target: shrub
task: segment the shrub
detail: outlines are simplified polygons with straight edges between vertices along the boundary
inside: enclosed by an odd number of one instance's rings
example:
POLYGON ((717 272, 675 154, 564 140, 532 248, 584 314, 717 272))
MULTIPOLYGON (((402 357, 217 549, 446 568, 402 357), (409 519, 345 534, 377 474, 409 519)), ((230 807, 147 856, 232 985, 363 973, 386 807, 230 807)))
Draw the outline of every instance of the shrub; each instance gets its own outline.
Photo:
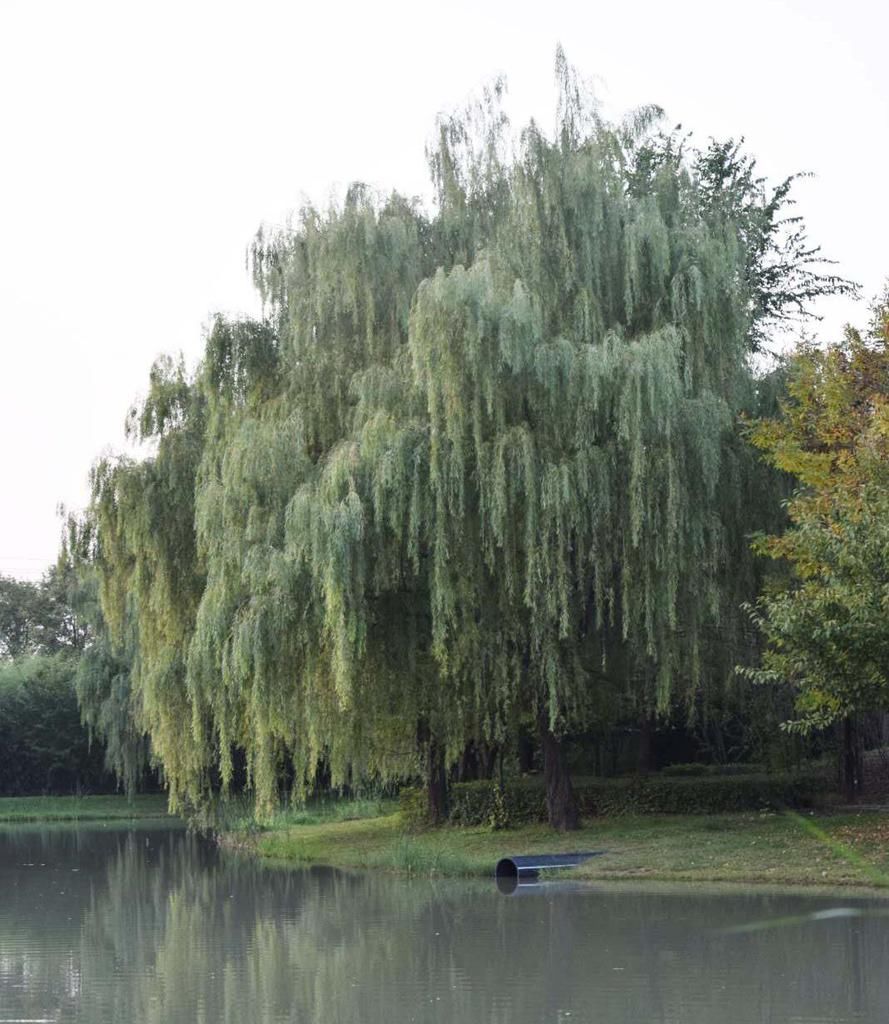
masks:
POLYGON ((811 807, 828 788, 823 775, 712 775, 684 777, 647 776, 590 781, 577 787, 581 813, 588 815, 659 814, 706 814, 792 807, 811 807))
MULTIPOLYGON (((574 780, 574 789, 582 815, 586 817, 646 814, 708 814, 784 808, 807 808, 817 805, 827 793, 829 785, 823 772, 797 774, 657 775, 574 780)), ((450 822, 455 825, 503 827, 506 822, 513 825, 546 820, 545 797, 541 782, 536 780, 516 780, 505 783, 502 793, 494 782, 486 781, 453 784, 450 794, 450 822)), ((401 792, 400 804, 403 821, 410 828, 422 828, 427 824, 425 791, 419 789, 406 789, 401 792)))
MULTIPOLYGON (((414 829, 424 828, 428 824, 426 791, 421 788, 413 787, 404 787, 399 794, 399 809, 403 823, 407 828, 414 829)), ((453 799, 453 790, 456 786, 452 788, 451 795, 453 799)))

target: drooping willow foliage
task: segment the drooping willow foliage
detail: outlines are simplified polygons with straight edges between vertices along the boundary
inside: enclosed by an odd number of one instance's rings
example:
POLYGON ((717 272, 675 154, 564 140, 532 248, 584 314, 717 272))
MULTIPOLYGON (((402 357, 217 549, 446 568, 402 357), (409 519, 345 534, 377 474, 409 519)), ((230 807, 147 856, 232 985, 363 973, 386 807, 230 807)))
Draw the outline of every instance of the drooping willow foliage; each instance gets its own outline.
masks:
POLYGON ((270 807, 286 764, 299 792, 321 771, 335 783, 414 772, 421 748, 453 759, 469 738, 503 741, 529 716, 557 734, 589 724, 618 696, 643 713, 666 710, 723 681, 746 641, 739 605, 756 587, 745 535, 775 509, 775 480, 758 467, 735 429, 739 412, 755 409, 762 389, 750 366, 772 322, 846 283, 818 271, 799 225, 780 227, 788 184, 769 194, 733 143, 693 152, 679 135, 661 133, 655 107, 614 126, 603 121, 559 56, 559 127, 552 138, 530 123, 515 141, 500 107, 500 82, 463 114, 442 120, 428 158, 438 198, 433 215, 397 194, 382 198, 354 185, 338 208, 303 210, 294 229, 256 237, 253 272, 267 312, 262 322, 216 320, 194 377, 168 360, 155 367, 146 404, 129 421, 136 437, 154 446, 150 458, 98 463, 91 512, 103 618, 113 647, 131 651, 130 696, 170 786, 174 805, 204 803, 216 781, 228 785, 243 755, 260 810, 270 807))
POLYGON ((194 526, 194 490, 204 431, 204 402, 200 391, 189 382, 182 364, 163 358, 152 369, 148 396, 141 409, 130 412, 126 428, 133 439, 155 442, 154 456, 138 461, 129 458, 100 460, 93 469, 90 536, 93 564, 98 576, 99 642, 92 658, 85 660, 77 682, 86 719, 107 736, 103 721, 112 720, 120 739, 120 759, 126 766, 126 778, 135 775, 134 753, 138 748, 123 728, 115 707, 123 703, 139 734, 148 736, 169 782, 174 803, 178 798, 181 779, 201 777, 208 765, 208 753, 194 742, 191 729, 191 705, 186 677, 186 654, 204 582, 195 557, 194 526))

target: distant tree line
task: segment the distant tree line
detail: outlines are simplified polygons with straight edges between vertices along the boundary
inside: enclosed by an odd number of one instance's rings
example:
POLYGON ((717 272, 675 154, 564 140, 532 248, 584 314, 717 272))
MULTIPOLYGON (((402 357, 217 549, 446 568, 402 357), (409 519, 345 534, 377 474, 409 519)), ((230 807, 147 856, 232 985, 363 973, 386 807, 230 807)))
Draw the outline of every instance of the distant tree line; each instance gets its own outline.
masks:
POLYGON ((78 660, 88 640, 88 630, 72 609, 71 592, 77 583, 71 568, 54 568, 39 582, 23 581, 0 575, 0 794, 9 795, 94 791, 116 786, 115 777, 105 769, 102 741, 91 743, 89 733, 82 723, 74 683, 78 660))
MULTIPOLYGON (((449 778, 541 767, 551 824, 569 829, 578 823, 570 770, 618 727, 634 732, 637 764, 653 768, 653 737, 678 727, 721 758, 751 756, 766 725, 780 742, 799 742, 776 727, 799 710, 800 729, 827 723, 804 705, 819 678, 812 667, 780 662, 787 637, 780 596, 807 590, 793 542, 749 541, 803 528, 809 458, 787 459, 780 429, 751 423, 785 423, 799 397, 799 360, 761 370, 770 336, 822 295, 855 291, 823 262, 791 207, 792 177, 769 189, 740 145, 729 140, 697 149, 652 106, 608 124, 560 53, 558 127, 551 137, 532 122, 515 137, 502 110, 500 82, 462 113, 440 119, 428 156, 437 201, 431 214, 409 198, 353 185, 340 206, 303 208, 291 229, 256 236, 252 271, 266 310, 261 320, 216 318, 197 369, 165 356, 152 368, 147 396, 128 416, 128 433, 151 454, 100 459, 93 468, 91 507, 69 523, 61 562, 79 581, 76 603, 91 632, 75 678, 85 721, 106 743, 108 763, 131 787, 149 761, 161 768, 175 808, 203 808, 233 785, 250 787, 260 814, 273 807, 283 786, 302 796, 316 789, 424 778, 432 821, 446 816, 449 778)), ((860 348, 882 352, 887 339, 876 332, 860 348)), ((870 390, 855 423, 867 434, 870 390)), ((843 718, 856 704, 829 705, 843 718)))
POLYGON ((63 795, 157 788, 160 780, 149 761, 147 740, 139 734, 133 741, 139 763, 130 774, 113 758, 115 731, 88 699, 78 682, 101 654, 102 643, 88 623, 95 610, 91 576, 65 555, 36 582, 0 575, 0 795, 63 795))

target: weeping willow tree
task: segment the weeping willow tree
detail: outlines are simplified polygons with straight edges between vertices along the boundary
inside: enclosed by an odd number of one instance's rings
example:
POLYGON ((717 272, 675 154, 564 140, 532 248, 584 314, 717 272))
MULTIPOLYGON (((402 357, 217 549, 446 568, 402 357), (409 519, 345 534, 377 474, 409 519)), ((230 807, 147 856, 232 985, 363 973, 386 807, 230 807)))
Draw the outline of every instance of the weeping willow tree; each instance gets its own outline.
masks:
POLYGON ((285 765, 300 794, 320 775, 334 783, 425 773, 433 819, 445 813, 445 772, 471 738, 502 744, 530 719, 541 732, 550 820, 561 828, 577 824, 561 743, 564 733, 588 726, 617 693, 643 716, 666 712, 725 680, 746 640, 739 604, 756 590, 745 536, 774 503, 773 482, 749 454, 735 427, 739 412, 756 407, 760 388, 750 365, 770 326, 847 283, 821 271, 799 223, 783 216, 791 179, 769 193, 738 146, 730 143, 696 153, 679 134, 662 132, 657 108, 639 111, 618 126, 605 123, 560 54, 558 128, 551 138, 532 122, 515 140, 501 108, 502 82, 461 114, 442 119, 428 156, 437 198, 433 216, 397 194, 382 199, 355 185, 340 207, 304 210, 291 230, 256 237, 253 274, 266 308, 263 322, 217 320, 194 379, 169 362, 156 370, 148 400, 131 428, 156 448, 148 460, 98 464, 93 507, 102 607, 112 637, 134 636, 131 676, 139 720, 164 768, 174 801, 206 802, 214 773, 228 786, 241 750, 260 811, 271 807, 285 765))

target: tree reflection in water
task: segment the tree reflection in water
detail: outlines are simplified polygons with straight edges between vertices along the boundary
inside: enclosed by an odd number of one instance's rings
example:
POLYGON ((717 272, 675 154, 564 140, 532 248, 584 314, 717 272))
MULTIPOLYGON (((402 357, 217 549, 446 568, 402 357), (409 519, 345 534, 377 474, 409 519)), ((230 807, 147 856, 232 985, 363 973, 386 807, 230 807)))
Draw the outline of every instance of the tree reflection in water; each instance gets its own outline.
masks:
POLYGON ((841 900, 860 914, 816 915, 837 904, 823 897, 762 893, 706 896, 689 892, 539 889, 516 898, 499 896, 492 883, 426 882, 318 869, 302 871, 272 868, 221 852, 181 830, 41 828, 0 831, 0 1017, 161 1024, 184 1022, 470 1022, 476 1024, 670 1022, 740 1024, 765 1021, 884 1021, 889 1003, 889 922, 879 901, 841 900))

